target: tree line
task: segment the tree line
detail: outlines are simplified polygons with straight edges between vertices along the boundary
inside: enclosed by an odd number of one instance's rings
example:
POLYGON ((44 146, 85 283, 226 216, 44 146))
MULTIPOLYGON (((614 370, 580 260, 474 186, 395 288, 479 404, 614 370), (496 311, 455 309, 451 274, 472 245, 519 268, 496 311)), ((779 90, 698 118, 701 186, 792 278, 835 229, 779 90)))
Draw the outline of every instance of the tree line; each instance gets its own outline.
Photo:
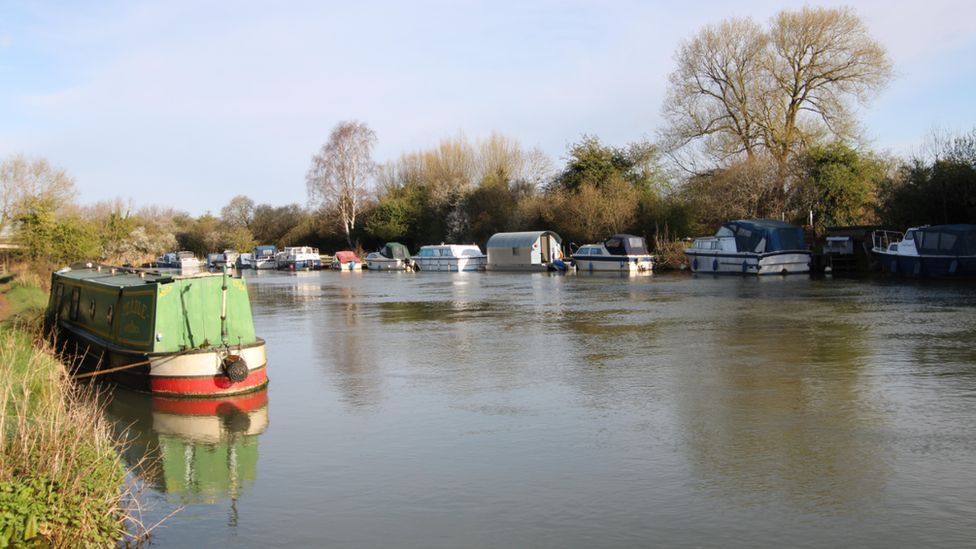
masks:
POLYGON ((13 155, 0 166, 0 223, 6 237, 20 243, 26 257, 61 262, 89 258, 135 263, 179 247, 203 254, 228 248, 245 251, 257 244, 318 246, 321 250, 372 249, 392 239, 413 247, 435 242, 485 242, 495 232, 552 228, 570 242, 596 242, 615 232, 629 232, 647 237, 660 251, 680 249, 679 238, 710 234, 730 218, 773 218, 808 224, 817 236, 833 225, 881 225, 898 228, 927 223, 976 222, 976 132, 932 135, 921 153, 903 159, 872 150, 865 142, 856 114, 893 76, 886 52, 851 8, 806 8, 779 12, 764 25, 748 18, 732 18, 705 27, 678 46, 662 112, 664 125, 654 137, 618 146, 605 143, 596 135, 584 135, 568 146, 559 166, 543 153, 498 132, 476 140, 460 134, 378 165, 371 155, 379 137, 364 121, 340 121, 311 160, 306 176, 307 204, 269 205, 236 195, 218 212, 197 216, 157 206, 137 208, 121 200, 84 206, 76 204, 73 178, 44 160, 13 155))

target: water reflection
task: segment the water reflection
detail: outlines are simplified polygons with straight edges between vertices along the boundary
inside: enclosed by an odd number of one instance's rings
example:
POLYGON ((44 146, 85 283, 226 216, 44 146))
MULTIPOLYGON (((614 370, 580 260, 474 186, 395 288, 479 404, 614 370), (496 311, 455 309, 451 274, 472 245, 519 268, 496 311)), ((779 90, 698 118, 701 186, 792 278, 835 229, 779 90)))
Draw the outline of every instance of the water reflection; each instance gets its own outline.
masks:
POLYGON ((256 478, 258 455, 258 437, 268 426, 267 391, 217 399, 173 399, 117 388, 110 396, 105 410, 118 434, 128 442, 124 455, 128 464, 135 469, 142 479, 156 490, 176 496, 184 503, 215 503, 228 499, 234 502, 256 478))
POLYGON ((884 426, 878 403, 871 396, 861 375, 868 358, 869 330, 860 324, 842 321, 827 307, 819 310, 816 304, 806 303, 806 318, 798 318, 793 308, 772 302, 759 302, 746 307, 730 306, 721 319, 713 319, 691 336, 691 341, 678 354, 678 361, 685 365, 677 382, 679 416, 695 475, 704 488, 746 505, 784 503, 811 511, 850 510, 881 495, 891 473, 884 447, 876 438, 884 426))

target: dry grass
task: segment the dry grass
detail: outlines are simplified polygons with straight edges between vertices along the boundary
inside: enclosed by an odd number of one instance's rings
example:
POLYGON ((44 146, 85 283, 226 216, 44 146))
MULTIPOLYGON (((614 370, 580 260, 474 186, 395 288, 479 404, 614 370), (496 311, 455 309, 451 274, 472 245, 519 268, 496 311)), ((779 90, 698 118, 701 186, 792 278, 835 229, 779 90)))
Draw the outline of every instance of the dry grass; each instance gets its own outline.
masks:
MULTIPOLYGON (((133 483, 128 482, 118 439, 114 438, 93 385, 80 386, 71 379, 64 365, 56 359, 51 345, 43 339, 39 314, 24 314, 0 324, 0 547, 100 547, 116 545, 120 540, 128 544, 137 544, 146 539, 150 530, 141 524, 139 500, 133 493, 133 483)), ((37 302, 36 294, 45 295, 38 287, 49 281, 25 268, 17 271, 17 278, 0 299, 22 289, 26 297, 16 297, 9 301, 37 302)))
POLYGON ((667 225, 662 229, 656 227, 653 242, 653 247, 655 258, 655 269, 667 270, 670 269, 686 269, 688 261, 684 251, 690 243, 669 233, 667 225))
POLYGON ((123 536, 125 472, 105 418, 96 404, 70 381, 64 368, 41 342, 35 340, 28 330, 8 328, 0 332, 0 448, 0 507, 12 512, 12 517, 0 518, 0 547, 6 542, 17 545, 28 541, 60 547, 112 544, 123 536))

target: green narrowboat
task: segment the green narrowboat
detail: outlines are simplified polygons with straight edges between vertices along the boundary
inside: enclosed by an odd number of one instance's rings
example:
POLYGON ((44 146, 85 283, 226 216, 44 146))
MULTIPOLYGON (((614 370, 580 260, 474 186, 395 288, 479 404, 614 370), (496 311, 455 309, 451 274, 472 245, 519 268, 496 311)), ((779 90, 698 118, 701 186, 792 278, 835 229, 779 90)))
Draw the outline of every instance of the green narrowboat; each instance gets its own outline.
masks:
POLYGON ((53 274, 47 320, 60 350, 74 356, 78 374, 103 377, 123 385, 161 395, 180 396, 211 396, 243 393, 258 390, 267 384, 265 342, 255 335, 246 281, 223 273, 205 273, 183 276, 154 271, 96 265, 87 263, 60 270, 53 274))

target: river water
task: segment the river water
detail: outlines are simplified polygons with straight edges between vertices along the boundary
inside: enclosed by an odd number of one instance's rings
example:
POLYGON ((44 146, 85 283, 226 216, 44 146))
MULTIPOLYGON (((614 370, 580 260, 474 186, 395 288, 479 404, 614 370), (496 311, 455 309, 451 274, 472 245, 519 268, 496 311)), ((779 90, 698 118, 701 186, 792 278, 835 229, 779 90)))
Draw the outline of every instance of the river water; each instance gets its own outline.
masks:
POLYGON ((149 524, 182 507, 153 533, 153 545, 160 547, 571 547, 944 547, 973 546, 976 525, 976 285, 807 278, 716 278, 669 274, 636 277, 489 273, 247 273, 256 329, 267 341, 270 389, 235 402, 187 404, 118 390, 106 413, 118 426, 127 426, 134 442, 126 455, 147 482, 143 520, 149 524))

